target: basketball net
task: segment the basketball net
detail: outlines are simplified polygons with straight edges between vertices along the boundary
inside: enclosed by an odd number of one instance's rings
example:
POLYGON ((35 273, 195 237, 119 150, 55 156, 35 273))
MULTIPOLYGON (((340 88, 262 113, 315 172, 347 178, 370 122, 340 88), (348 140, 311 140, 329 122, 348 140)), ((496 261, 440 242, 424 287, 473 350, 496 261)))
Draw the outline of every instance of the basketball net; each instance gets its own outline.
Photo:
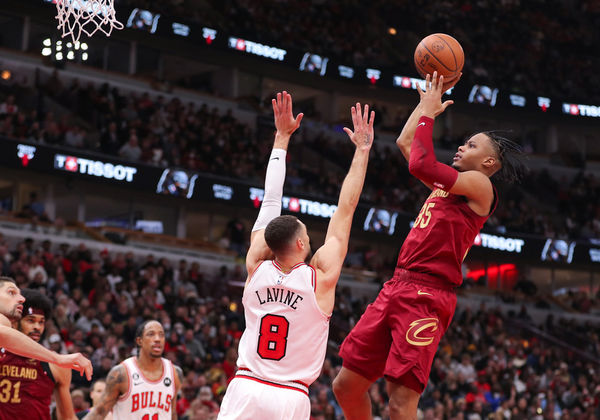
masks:
POLYGON ((116 19, 116 15, 114 7, 114 0, 55 0, 57 10, 57 14, 56 18, 59 22, 57 29, 62 30, 62 37, 71 36, 73 42, 78 42, 81 35, 83 33, 90 37, 99 30, 109 37, 113 29, 123 29, 123 24, 116 19))

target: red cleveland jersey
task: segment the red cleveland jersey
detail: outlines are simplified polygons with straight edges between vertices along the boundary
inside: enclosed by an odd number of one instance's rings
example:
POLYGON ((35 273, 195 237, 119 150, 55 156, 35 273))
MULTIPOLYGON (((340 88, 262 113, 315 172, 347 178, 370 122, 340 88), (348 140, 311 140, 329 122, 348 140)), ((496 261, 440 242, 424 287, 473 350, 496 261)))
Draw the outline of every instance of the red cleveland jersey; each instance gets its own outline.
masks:
MULTIPOLYGON (((480 230, 489 216, 479 216, 469 207, 465 197, 449 193, 440 189, 434 189, 422 207, 420 212, 399 253, 397 267, 411 271, 433 275, 441 279, 447 280, 450 286, 459 286, 462 282, 461 264, 480 230)), ((494 187, 494 200, 490 214, 494 211, 497 200, 497 195, 494 187)))
POLYGON ((22 357, 0 349, 0 420, 28 419, 26 420, 50 420, 50 405, 55 383, 47 363, 43 363, 37 360, 22 357))

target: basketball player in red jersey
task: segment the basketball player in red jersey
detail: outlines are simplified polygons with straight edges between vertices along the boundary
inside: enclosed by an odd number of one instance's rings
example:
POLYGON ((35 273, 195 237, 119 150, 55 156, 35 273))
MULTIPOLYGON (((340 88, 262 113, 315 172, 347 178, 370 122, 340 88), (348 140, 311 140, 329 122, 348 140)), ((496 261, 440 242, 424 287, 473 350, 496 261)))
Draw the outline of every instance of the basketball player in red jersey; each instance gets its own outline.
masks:
POLYGON ((85 374, 88 380, 91 380, 93 368, 91 362, 79 353, 62 355, 45 348, 17 330, 12 328, 11 322, 17 321, 21 318, 23 307, 24 299, 15 283, 14 279, 7 277, 0 277, 0 347, 19 355, 54 364, 63 368, 72 369, 78 371, 81 375, 85 374))
POLYGON ((523 167, 517 159, 518 148, 513 143, 490 132, 476 133, 459 147, 451 167, 437 161, 433 150, 432 135, 434 121, 453 101, 440 101, 443 93, 443 78, 434 73, 432 79, 427 75, 425 93, 419 88, 420 102, 409 118, 396 143, 408 161, 410 172, 432 189, 400 251, 396 269, 393 278, 386 282, 374 303, 369 306, 355 327, 346 338, 340 349, 343 367, 334 381, 333 388, 347 420, 371 419, 371 406, 368 391, 371 384, 383 375, 387 379, 390 416, 393 420, 416 419, 419 398, 428 381, 431 365, 440 340, 451 322, 456 304, 455 288, 462 283, 461 264, 476 236, 495 207, 497 196, 489 177, 498 172, 510 181, 515 179, 523 167))
MULTIPOLYGON (((31 419, 50 420, 50 406, 53 393, 56 401, 56 414, 59 419, 76 420, 70 394, 71 370, 5 351, 0 351, 0 420, 15 419, 22 416, 31 419)), ((17 323, 18 330, 38 343, 44 333, 46 319, 50 318, 52 307, 51 301, 45 296, 36 290, 25 289, 22 294, 25 299, 23 306, 23 316, 17 323)))
POLYGON ((177 414, 175 408, 177 397, 182 381, 183 373, 180 367, 174 365, 168 360, 162 357, 165 344, 165 333, 161 324, 154 320, 148 320, 139 326, 136 333, 136 344, 138 348, 138 357, 134 356, 113 367, 106 378, 106 385, 98 403, 92 407, 89 414, 85 416, 83 420, 103 420, 112 411, 112 418, 120 420, 177 420, 177 414))

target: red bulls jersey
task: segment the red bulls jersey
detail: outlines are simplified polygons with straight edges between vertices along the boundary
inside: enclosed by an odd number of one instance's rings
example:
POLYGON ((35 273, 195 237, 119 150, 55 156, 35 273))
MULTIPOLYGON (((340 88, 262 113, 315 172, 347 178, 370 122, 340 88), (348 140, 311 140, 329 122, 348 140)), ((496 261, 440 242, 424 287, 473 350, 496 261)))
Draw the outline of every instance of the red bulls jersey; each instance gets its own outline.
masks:
MULTIPOLYGON (((411 271, 433 275, 448 282, 448 286, 459 286, 462 282, 461 264, 480 230, 489 216, 479 216, 469 207, 465 197, 449 193, 440 189, 434 189, 422 207, 409 234, 405 240, 398 257, 397 267, 411 271)), ((494 187, 494 200, 490 214, 495 208, 497 201, 497 195, 494 187)))
POLYGON ((55 383, 47 363, 13 354, 0 348, 0 420, 31 419, 50 420, 50 405, 55 383))

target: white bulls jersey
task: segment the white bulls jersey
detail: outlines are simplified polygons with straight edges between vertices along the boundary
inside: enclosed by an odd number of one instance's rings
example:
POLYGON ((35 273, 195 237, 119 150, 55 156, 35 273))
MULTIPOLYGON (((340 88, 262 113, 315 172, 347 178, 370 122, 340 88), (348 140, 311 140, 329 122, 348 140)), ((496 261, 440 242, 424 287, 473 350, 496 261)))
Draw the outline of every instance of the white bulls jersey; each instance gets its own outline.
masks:
POLYGON ((322 312, 317 303, 315 295, 316 283, 316 273, 313 267, 303 263, 296 264, 289 273, 284 273, 276 261, 267 260, 261 263, 244 289, 243 300, 246 324, 246 328, 240 340, 238 364, 239 369, 247 369, 259 377, 276 381, 299 381, 309 386, 319 375, 323 365, 326 349, 330 317, 322 312))
POLYGON ((175 395, 175 372, 172 363, 165 358, 161 358, 163 367, 163 373, 160 379, 156 381, 151 381, 145 377, 139 368, 135 357, 131 357, 122 362, 127 371, 129 385, 128 392, 119 398, 112 411, 114 419, 123 420, 172 420, 172 415, 171 410, 176 409, 172 405, 175 395))

